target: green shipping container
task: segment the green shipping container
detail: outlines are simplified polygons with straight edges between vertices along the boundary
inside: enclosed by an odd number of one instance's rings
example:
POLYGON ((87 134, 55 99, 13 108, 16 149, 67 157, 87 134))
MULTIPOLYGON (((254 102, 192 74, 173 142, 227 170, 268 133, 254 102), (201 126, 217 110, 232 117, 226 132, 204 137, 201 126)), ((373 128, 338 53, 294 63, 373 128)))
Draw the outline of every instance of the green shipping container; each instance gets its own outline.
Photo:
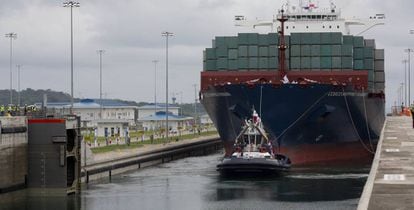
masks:
POLYGON ((321 58, 319 57, 311 57, 311 69, 320 69, 321 67, 321 58))
POLYGON ((249 33, 239 33, 238 36, 238 44, 241 45, 248 45, 249 43, 249 33))
POLYGON ((249 45, 258 45, 258 40, 259 34, 255 33, 250 33, 248 37, 249 41, 249 45))
POLYGON ((342 57, 342 69, 353 69, 353 58, 349 56, 350 57, 342 57))
POLYGON ((249 60, 249 69, 257 69, 258 67, 258 58, 252 57, 250 57, 249 60))
POLYGON ((248 69, 249 67, 248 62, 248 58, 238 58, 238 68, 241 69, 248 69))
POLYGON ((311 44, 316 45, 320 45, 321 43, 321 34, 319 33, 310 33, 311 37, 311 44))
POLYGON ((258 39, 258 45, 261 46, 267 46, 269 45, 268 36, 267 34, 259 34, 258 39))
POLYGON ((269 56, 272 57, 277 57, 279 53, 278 53, 279 51, 278 46, 272 45, 270 46, 269 47, 269 56))
POLYGON ((311 50, 310 45, 301 45, 301 49, 300 56, 311 56, 311 50))
POLYGON ((364 60, 354 60, 353 65, 354 63, 354 70, 364 70, 364 60))
POLYGON ((332 69, 341 69, 342 67, 342 62, 341 57, 332 57, 332 69))
POLYGON ((321 33, 321 44, 332 44, 332 42, 331 33, 321 33))
POLYGON ((343 44, 346 45, 352 45, 352 46, 354 45, 353 36, 351 35, 344 35, 343 38, 343 44))
POLYGON ((248 46, 239 46, 238 49, 238 57, 248 57, 248 46))
POLYGON ((364 59, 364 48, 354 48, 353 51, 353 56, 354 60, 360 60, 364 59))
POLYGON ((341 45, 332 45, 332 56, 341 56, 342 54, 341 45))
POLYGON ((216 59, 216 50, 213 48, 206 48, 206 58, 207 60, 216 59))
POLYGON ((325 69, 331 69, 332 67, 332 58, 330 57, 321 57, 321 66, 320 64, 321 69, 327 70, 325 69))
POLYGON ((226 37, 227 48, 228 47, 230 49, 237 49, 238 47, 238 37, 226 37))
POLYGON ((248 54, 249 52, 248 56, 251 57, 257 57, 258 55, 258 46, 256 45, 251 45, 250 47, 249 45, 249 50, 248 54))
POLYGON ((301 45, 291 45, 290 48, 290 55, 293 57, 297 57, 301 56, 301 45))
POLYGON ((279 37, 277 33, 269 33, 268 36, 268 41, 269 45, 279 45, 279 37))
POLYGON ((220 46, 216 48, 216 56, 219 58, 226 58, 228 55, 228 48, 225 46, 220 46))
POLYGON ((217 60, 217 69, 224 70, 228 69, 228 59, 226 58, 220 58, 218 59, 217 60))
POLYGON ((290 37, 290 44, 293 45, 300 45, 301 43, 301 33, 292 33, 290 37))
POLYGON ((300 44, 303 45, 308 45, 313 44, 312 35, 311 33, 303 33, 299 36, 301 37, 301 41, 300 44))
POLYGON ((208 71, 217 70, 216 61, 217 60, 207 60, 206 63, 206 68, 204 68, 208 71))
POLYGON ((279 67, 279 63, 277 58, 273 57, 269 57, 268 61, 268 65, 269 69, 278 69, 279 67))
POLYGON ((230 59, 232 60, 228 60, 228 69, 231 70, 237 70, 238 68, 238 60, 236 59, 230 59))
POLYGON ((215 37, 215 41, 216 47, 227 47, 226 41, 226 37, 215 37))
POLYGON ((262 57, 268 57, 269 55, 269 48, 267 47, 259 47, 259 56, 262 57))
POLYGON ((231 59, 237 59, 238 57, 238 50, 236 49, 229 49, 228 52, 228 58, 231 59))
POLYGON ((373 47, 365 47, 364 50, 364 58, 374 58, 374 51, 373 47))
POLYGON ((259 69, 268 69, 268 58, 259 58, 259 69))
POLYGON ((374 60, 371 58, 367 58, 365 59, 364 60, 364 69, 367 70, 374 70, 374 60))
POLYGON ((320 45, 311 45, 311 56, 314 56, 319 57, 321 54, 321 50, 320 45))
POLYGON ((290 68, 293 69, 300 69, 301 65, 301 61, 300 57, 291 57, 290 60, 290 68))
POLYGON ((288 59, 290 58, 290 51, 288 47, 285 51, 285 58, 288 59))
POLYGON ((301 57, 301 69, 310 69, 311 67, 311 57, 301 57))
POLYGON ((331 33, 331 44, 340 45, 343 43, 343 39, 341 38, 343 38, 342 33, 338 32, 333 32, 335 33, 331 33))
POLYGON ((351 44, 345 44, 341 46, 342 50, 342 56, 353 56, 353 45, 351 44))
POLYGON ((364 47, 364 40, 362 36, 354 36, 353 39, 353 43, 354 47, 359 47, 357 48, 364 47))
POLYGON ((332 56, 332 46, 330 45, 321 45, 321 51, 320 55, 323 56, 332 56))

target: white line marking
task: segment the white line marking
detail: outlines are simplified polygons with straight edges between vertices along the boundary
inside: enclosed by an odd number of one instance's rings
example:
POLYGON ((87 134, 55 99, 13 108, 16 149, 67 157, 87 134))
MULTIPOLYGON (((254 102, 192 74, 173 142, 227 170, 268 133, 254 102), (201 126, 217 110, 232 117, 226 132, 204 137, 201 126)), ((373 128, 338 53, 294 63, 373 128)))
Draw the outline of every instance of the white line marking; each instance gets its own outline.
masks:
POLYGON ((384 151, 389 152, 400 152, 400 150, 398 149, 387 149, 384 151))
POLYGON ((391 140, 399 139, 396 137, 386 137, 386 139, 391 140))
POLYGON ((405 174, 384 174, 384 180, 389 181, 403 181, 407 178, 405 178, 405 174))

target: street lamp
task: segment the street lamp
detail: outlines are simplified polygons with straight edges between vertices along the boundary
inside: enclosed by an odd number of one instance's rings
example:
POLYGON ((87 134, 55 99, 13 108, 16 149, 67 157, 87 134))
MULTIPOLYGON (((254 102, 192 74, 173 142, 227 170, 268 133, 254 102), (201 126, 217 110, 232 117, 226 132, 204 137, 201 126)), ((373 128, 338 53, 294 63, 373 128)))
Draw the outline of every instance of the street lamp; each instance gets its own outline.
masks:
POLYGON ((18 81, 18 107, 20 107, 21 103, 21 97, 20 82, 20 75, 21 65, 19 64, 17 65, 18 81))
POLYGON ((411 103, 411 92, 410 79, 411 81, 410 73, 411 63, 410 59, 411 55, 411 52, 414 52, 414 50, 410 48, 406 48, 408 49, 404 49, 406 50, 404 51, 408 53, 408 105, 412 104, 411 103))
MULTIPOLYGON (((157 96, 156 98, 157 92, 157 63, 160 61, 156 60, 151 61, 154 63, 154 117, 156 116, 157 110, 157 96)), ((154 120, 153 129, 153 138, 155 138, 155 132, 157 126, 158 128, 158 123, 155 121, 154 120)))
MULTIPOLYGON (((197 122, 197 92, 196 90, 197 84, 193 84, 195 97, 194 108, 194 125, 196 128, 197 122)), ((195 130, 194 128, 194 132, 195 134, 195 130)))
POLYGON ((72 13, 73 7, 80 7, 80 6, 79 2, 69 1, 63 3, 63 7, 69 7, 70 9, 70 20, 71 38, 71 101, 70 112, 72 115, 73 111, 73 104, 74 100, 73 93, 73 11, 72 13))
POLYGON ((12 58, 13 52, 12 48, 13 50, 12 43, 13 43, 12 40, 17 38, 17 34, 12 32, 11 33, 5 34, 5 35, 6 38, 10 38, 10 104, 13 104, 13 100, 12 85, 12 58))
POLYGON ((402 63, 404 63, 404 100, 405 106, 409 106, 409 103, 407 103, 407 65, 408 61, 409 60, 406 59, 402 60, 402 63))
POLYGON ((168 40, 170 36, 173 36, 173 33, 169 32, 162 32, 162 36, 165 36, 166 38, 166 140, 168 141, 169 128, 168 123, 168 90, 168 40))
POLYGON ((99 67, 100 71, 100 119, 102 119, 102 110, 103 106, 102 99, 102 56, 105 51, 101 49, 102 50, 97 50, 97 52, 99 55, 100 69, 99 67))

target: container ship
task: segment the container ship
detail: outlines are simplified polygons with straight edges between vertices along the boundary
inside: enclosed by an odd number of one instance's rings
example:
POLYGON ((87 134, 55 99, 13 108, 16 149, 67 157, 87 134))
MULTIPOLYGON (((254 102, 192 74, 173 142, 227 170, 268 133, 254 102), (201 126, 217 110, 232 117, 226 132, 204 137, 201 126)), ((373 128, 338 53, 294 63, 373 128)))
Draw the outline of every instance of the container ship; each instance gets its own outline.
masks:
POLYGON ((366 19, 346 19, 341 17, 341 12, 332 2, 328 8, 319 8, 311 2, 292 7, 288 2, 272 20, 258 20, 250 21, 243 16, 235 16, 235 26, 268 26, 271 30, 268 34, 248 33, 240 33, 236 36, 218 36, 213 40, 211 48, 206 48, 204 52, 204 66, 201 75, 200 100, 216 127, 223 142, 226 156, 230 156, 234 151, 233 145, 244 121, 250 117, 251 110, 255 109, 262 118, 263 125, 270 137, 274 149, 290 158, 293 165, 327 164, 340 162, 349 163, 361 163, 371 161, 385 120, 385 97, 384 50, 376 48, 375 39, 365 39, 361 34, 375 26, 384 24, 385 18, 384 14, 377 14, 366 19), (360 32, 351 34, 350 26, 359 26, 360 32))

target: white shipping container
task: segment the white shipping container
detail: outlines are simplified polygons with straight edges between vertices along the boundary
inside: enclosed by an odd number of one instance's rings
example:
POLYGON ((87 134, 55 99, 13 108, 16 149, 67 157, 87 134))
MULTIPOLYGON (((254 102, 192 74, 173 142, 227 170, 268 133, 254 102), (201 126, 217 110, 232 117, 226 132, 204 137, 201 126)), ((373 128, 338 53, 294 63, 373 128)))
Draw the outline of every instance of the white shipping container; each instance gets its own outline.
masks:
POLYGON ((384 71, 384 67, 385 63, 384 65, 384 60, 375 60, 374 63, 374 71, 384 71))
POLYGON ((373 39, 366 39, 365 41, 364 39, 365 45, 365 47, 371 47, 376 48, 375 40, 373 39))
POLYGON ((375 82, 385 82, 385 74, 382 70, 382 72, 375 72, 375 74, 374 78, 375 82))
POLYGON ((384 60, 385 57, 384 53, 384 49, 375 49, 374 58, 376 60, 384 60))

